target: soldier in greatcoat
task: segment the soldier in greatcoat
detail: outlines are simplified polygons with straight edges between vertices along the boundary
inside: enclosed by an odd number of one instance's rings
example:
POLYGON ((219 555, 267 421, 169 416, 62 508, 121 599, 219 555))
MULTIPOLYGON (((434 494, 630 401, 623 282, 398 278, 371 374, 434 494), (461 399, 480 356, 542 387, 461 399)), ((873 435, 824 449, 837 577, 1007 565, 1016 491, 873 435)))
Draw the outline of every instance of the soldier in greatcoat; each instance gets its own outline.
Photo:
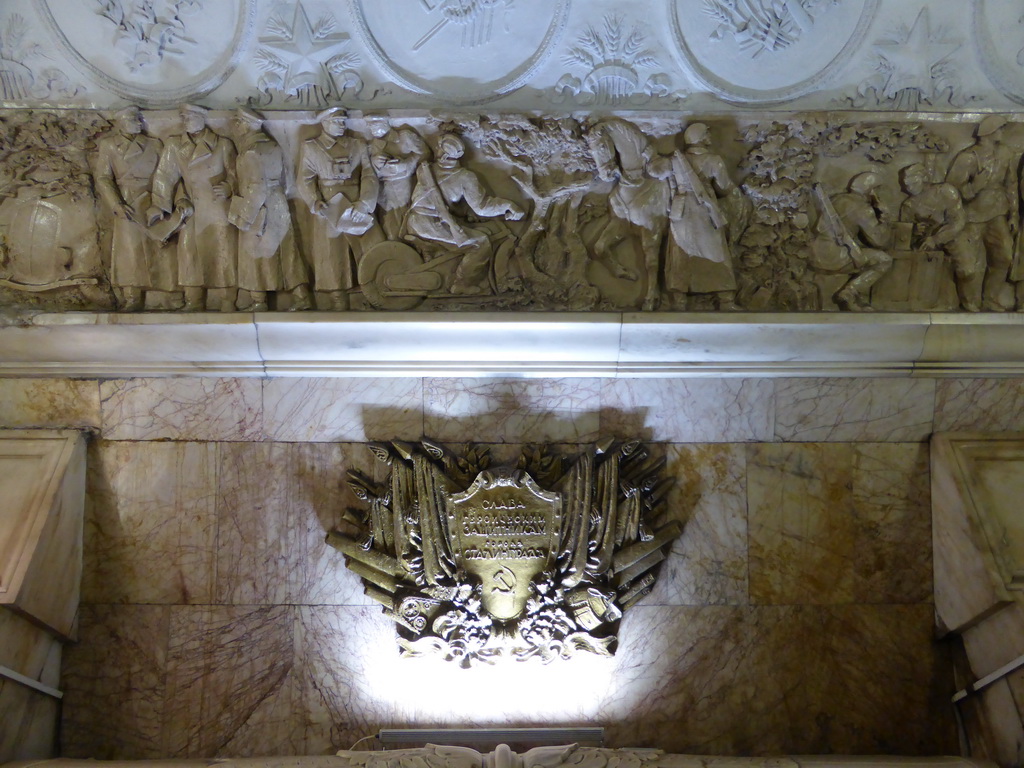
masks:
POLYGON ((353 258, 359 258, 365 250, 383 239, 375 225, 374 212, 378 203, 379 182, 371 166, 366 139, 347 134, 346 115, 335 107, 320 114, 321 134, 304 142, 301 150, 298 173, 299 192, 312 215, 312 241, 310 250, 315 290, 326 294, 331 310, 347 310, 349 306, 348 290, 356 285, 353 258))
MULTIPOLYGON (((598 122, 587 134, 587 142, 597 167, 597 175, 600 180, 615 183, 609 195, 609 205, 615 217, 632 225, 632 232, 615 227, 607 227, 594 247, 598 253, 609 253, 623 239, 639 235, 647 281, 642 306, 644 311, 656 309, 660 299, 660 275, 662 260, 662 243, 670 206, 670 189, 668 180, 672 173, 671 160, 656 153, 651 141, 637 126, 617 117, 598 122)), ((612 270, 628 279, 637 279, 629 270, 615 263, 612 270)))
POLYGON ((146 135, 143 115, 138 107, 132 106, 117 113, 114 118, 114 130, 99 142, 93 172, 97 194, 114 216, 112 232, 110 278, 124 310, 135 311, 144 308, 146 290, 173 291, 176 287, 176 268, 173 251, 168 252, 157 237, 147 232, 147 212, 151 206, 151 181, 159 161, 162 145, 158 139, 146 135))
POLYGON ((191 104, 181 107, 183 134, 167 139, 153 181, 153 204, 158 213, 170 214, 176 205, 193 212, 183 226, 178 237, 178 279, 185 292, 185 311, 200 311, 205 309, 205 289, 226 289, 220 308, 224 311, 233 310, 237 285, 237 233, 228 220, 229 201, 234 187, 235 151, 233 142, 206 126, 206 109, 191 104))
POLYGON ((292 291, 291 309, 309 309, 310 305, 307 271, 298 251, 292 227, 291 214, 285 192, 286 170, 284 155, 280 145, 263 130, 264 118, 249 109, 239 108, 232 121, 237 149, 236 174, 237 191, 230 203, 229 220, 238 230, 238 288, 248 293, 248 302, 243 307, 239 296, 239 309, 250 311, 267 311, 267 291, 292 291))
POLYGON ((714 295, 718 309, 735 309, 736 282, 732 251, 746 227, 753 207, 737 185, 731 180, 726 162, 713 151, 708 127, 702 123, 694 123, 687 128, 683 135, 685 150, 674 154, 672 184, 674 192, 669 213, 671 240, 666 254, 665 273, 665 287, 672 308, 681 309, 687 293, 714 295))
POLYGON ((1002 129, 1007 122, 1001 115, 990 115, 981 121, 976 130, 976 143, 960 151, 953 160, 946 176, 946 182, 958 188, 967 218, 963 236, 968 243, 964 248, 971 253, 970 262, 958 265, 957 278, 964 308, 974 310, 1004 311, 1013 305, 1005 306, 1002 300, 1007 285, 1014 254, 1014 239, 1019 222, 1017 167, 1018 156, 1003 142, 1002 129))

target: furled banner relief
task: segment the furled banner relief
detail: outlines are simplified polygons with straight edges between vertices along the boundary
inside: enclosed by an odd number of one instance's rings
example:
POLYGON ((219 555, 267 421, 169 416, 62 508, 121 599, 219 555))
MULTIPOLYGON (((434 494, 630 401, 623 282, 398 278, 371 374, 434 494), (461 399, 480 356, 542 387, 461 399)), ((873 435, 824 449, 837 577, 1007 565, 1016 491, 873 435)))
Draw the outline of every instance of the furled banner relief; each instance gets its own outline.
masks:
POLYGON ((662 522, 661 506, 671 482, 658 479, 664 460, 653 457, 637 440, 618 444, 608 439, 569 457, 545 447, 526 448, 515 467, 490 468, 488 452, 472 447, 459 454, 433 442, 371 444, 375 456, 390 468, 387 478, 380 484, 357 472, 349 472, 349 484, 369 509, 347 511, 348 532, 332 531, 326 541, 345 555, 347 566, 362 578, 366 591, 396 623, 401 651, 406 656, 437 655, 465 666, 505 657, 549 661, 582 651, 612 656, 621 613, 651 591, 659 564, 683 526, 677 521, 662 522))

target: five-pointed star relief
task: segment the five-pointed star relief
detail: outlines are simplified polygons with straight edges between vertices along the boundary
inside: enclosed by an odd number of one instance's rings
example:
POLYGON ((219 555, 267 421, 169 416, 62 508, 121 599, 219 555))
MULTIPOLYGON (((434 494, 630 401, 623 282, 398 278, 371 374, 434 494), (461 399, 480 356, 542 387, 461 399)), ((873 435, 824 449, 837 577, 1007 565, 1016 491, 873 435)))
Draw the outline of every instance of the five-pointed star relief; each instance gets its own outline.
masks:
POLYGON ((327 15, 321 17, 315 25, 311 23, 302 2, 296 2, 291 27, 286 34, 275 34, 260 38, 260 42, 287 64, 287 71, 284 75, 284 91, 295 91, 303 87, 320 84, 321 74, 326 63, 339 52, 351 40, 348 34, 334 32, 335 24, 333 16, 327 15))
POLYGON ((932 32, 928 7, 924 7, 920 12, 910 30, 899 36, 900 39, 875 42, 875 49, 892 68, 885 86, 885 96, 893 99, 900 91, 917 88, 923 95, 932 93, 935 69, 961 47, 963 41, 943 39, 941 31, 932 32))

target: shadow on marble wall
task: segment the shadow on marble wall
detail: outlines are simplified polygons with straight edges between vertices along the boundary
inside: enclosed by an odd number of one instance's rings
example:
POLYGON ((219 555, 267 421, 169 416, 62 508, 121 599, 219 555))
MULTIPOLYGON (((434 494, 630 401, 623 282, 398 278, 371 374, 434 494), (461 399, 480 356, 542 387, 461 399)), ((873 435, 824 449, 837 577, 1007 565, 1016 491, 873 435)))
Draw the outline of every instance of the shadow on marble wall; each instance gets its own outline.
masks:
MULTIPOLYGON (((671 515, 686 522, 651 595, 624 616, 616 657, 462 670, 436 659, 399 659, 392 623, 364 595, 340 555, 324 545, 323 535, 356 500, 342 480, 348 467, 372 474, 377 463, 364 445, 351 443, 95 441, 91 444, 81 642, 66 653, 63 755, 108 758, 329 753, 385 727, 477 725, 600 724, 609 727, 609 743, 695 752, 882 752, 931 755, 957 749, 948 698, 951 677, 944 649, 932 642, 927 447, 920 444, 656 444, 676 482, 667 504, 671 515)), ((520 444, 486 443, 496 462, 515 460, 520 444)))
POLYGON ((101 435, 90 446, 81 642, 65 656, 63 746, 66 756, 131 757, 326 753, 387 726, 579 724, 607 725, 610 742, 696 752, 841 752, 922 754, 957 751, 949 704, 952 679, 945 648, 932 640, 930 509, 927 437, 937 429, 1024 430, 1024 381, 1009 379, 205 379, 0 380, 0 424, 7 426, 80 426, 101 435), (599 435, 642 438, 664 452, 675 483, 668 508, 686 527, 662 567, 655 590, 624 617, 617 657, 461 671, 441 662, 398 658, 392 626, 322 538, 348 506, 360 506, 344 482, 344 470, 384 471, 363 444, 368 438, 419 440, 424 434, 455 446, 484 438, 495 463, 514 461, 522 442, 548 440, 569 451, 599 435))

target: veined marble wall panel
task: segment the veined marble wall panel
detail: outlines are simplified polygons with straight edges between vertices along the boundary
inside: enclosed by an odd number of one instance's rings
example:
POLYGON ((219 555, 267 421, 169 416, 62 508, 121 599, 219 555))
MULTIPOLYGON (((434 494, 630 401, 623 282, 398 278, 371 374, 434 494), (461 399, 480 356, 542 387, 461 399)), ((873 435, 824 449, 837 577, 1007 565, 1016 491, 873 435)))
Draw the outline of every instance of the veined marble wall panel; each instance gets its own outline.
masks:
MULTIPOLYGON (((940 417, 983 425, 1014 405, 1019 380, 636 380, 390 380, 251 380, 257 387, 214 420, 194 381, 167 378, 159 391, 146 382, 104 382, 111 402, 137 384, 149 405, 101 409, 100 438, 90 448, 85 587, 79 643, 65 651, 63 753, 68 756, 131 757, 320 753, 345 748, 381 727, 606 723, 611 742, 707 753, 778 752, 947 753, 957 749, 948 703, 953 684, 945 647, 933 641, 927 435, 940 417), (599 434, 641 435, 668 459, 666 473, 676 478, 668 509, 687 526, 663 566, 655 591, 625 616, 616 657, 462 670, 436 660, 398 658, 391 621, 362 595, 358 580, 322 539, 358 501, 344 482, 345 468, 380 477, 380 465, 363 445, 338 439, 372 423, 417 438, 448 411, 460 427, 451 436, 483 442, 497 462, 514 461, 523 441, 544 429, 572 444, 599 434), (159 430, 143 431, 144 439, 111 439, 129 411, 134 419, 164 402, 186 404, 159 430), (830 410, 811 407, 815 390, 830 410)), ((236 381, 221 381, 210 392, 235 392, 236 381)), ((44 417, 60 419, 62 400, 56 399, 44 417)))
POLYGON ((252 440, 261 438, 263 422, 261 381, 249 379, 139 379, 104 381, 100 386, 104 422, 103 437, 112 440, 149 440, 160 439, 183 440, 252 440))
POLYGON ((488 442, 585 442, 598 440, 602 386, 600 379, 509 380, 461 378, 430 378, 424 380, 424 434, 438 440, 454 442, 478 440, 485 435, 488 442))
POLYGON ((215 506, 218 483, 216 445, 200 443, 96 441, 89 446, 83 581, 83 603, 135 603, 142 604, 205 603, 213 601, 217 546, 217 526, 215 506))
POLYGON ((52 427, 83 428, 95 429, 100 426, 101 418, 98 382, 55 378, 51 379, 0 379, 0 428, 52 427))
POLYGON ((715 444, 670 444, 666 450, 667 463, 664 475, 675 479, 666 506, 668 514, 684 523, 685 536, 676 539, 651 594, 644 601, 644 605, 743 605, 748 599, 748 562, 747 457, 744 445, 719 443, 715 444))
POLYGON ((1018 379, 951 379, 939 381, 936 388, 936 402, 935 431, 1024 432, 1024 387, 1018 379))
POLYGON ((7 0, 0 19, 4 31, 0 105, 118 106, 129 100, 156 106, 191 100, 222 108, 246 101, 270 109, 319 108, 339 104, 352 108, 399 108, 488 103, 526 110, 729 108, 731 104, 780 104, 788 108, 999 110, 1024 102, 1024 69, 1020 46, 1021 21, 1014 5, 986 0, 855 0, 802 2, 796 6, 759 0, 644 0, 626 5, 608 0, 577 1, 501 0, 483 4, 460 4, 443 0, 329 3, 324 0, 108 0, 80 3, 7 0))
POLYGON ((602 430, 621 438, 638 435, 647 440, 674 442, 753 442, 771 440, 775 405, 773 381, 766 379, 612 379, 602 381, 602 430))
POLYGON ((748 522, 750 601, 769 604, 921 603, 931 597, 931 525, 927 447, 921 444, 840 443, 836 444, 781 444, 750 446, 748 457, 747 492, 750 518, 748 522))
POLYGON ((423 383, 419 378, 364 379, 311 378, 274 378, 263 383, 264 429, 268 439, 283 441, 341 442, 394 439, 417 439, 424 433, 423 414, 423 383))

